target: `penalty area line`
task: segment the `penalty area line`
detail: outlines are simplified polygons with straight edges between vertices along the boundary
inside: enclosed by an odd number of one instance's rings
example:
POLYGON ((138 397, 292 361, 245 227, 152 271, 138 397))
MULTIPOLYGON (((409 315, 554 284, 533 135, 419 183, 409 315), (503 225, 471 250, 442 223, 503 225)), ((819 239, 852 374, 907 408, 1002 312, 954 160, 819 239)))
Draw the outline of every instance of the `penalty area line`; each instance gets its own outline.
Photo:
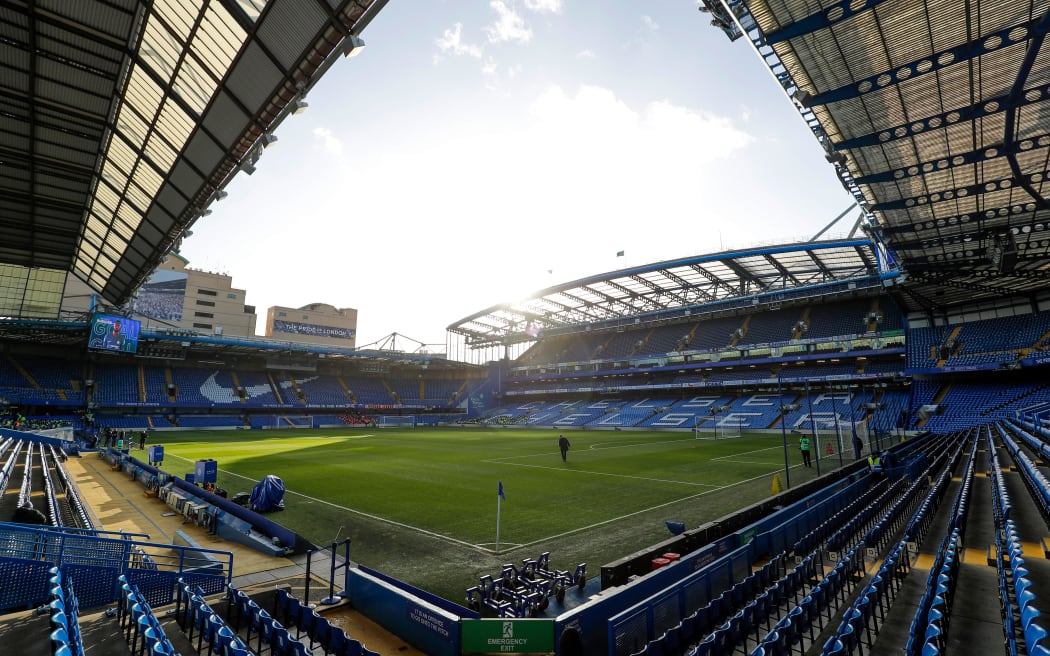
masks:
MULTIPOLYGON (((390 525, 399 527, 431 537, 443 540, 461 546, 490 552, 494 551, 469 542, 431 531, 418 527, 375 515, 291 490, 286 487, 285 494, 292 494, 305 499, 390 525)), ((249 481, 257 481, 251 478, 223 469, 218 469, 226 474, 249 481)), ((171 454, 166 455, 188 462, 193 462, 187 458, 171 454)))
POLYGON ((578 469, 570 469, 558 467, 501 461, 496 461, 484 460, 481 462, 494 462, 497 464, 504 464, 511 466, 544 469, 562 472, 566 472, 582 474, 589 474, 597 476, 603 476, 665 483, 678 484, 692 486, 713 487, 718 488, 719 486, 712 484, 707 484, 675 480, 646 477, 578 469))
POLYGON ((733 458, 754 453, 777 449, 781 449, 784 447, 781 445, 777 445, 775 446, 752 450, 713 458, 710 460, 720 460, 733 458))
MULTIPOLYGON (((529 547, 553 540, 569 536, 603 526, 679 503, 692 500, 746 483, 754 481, 779 472, 779 468, 772 471, 726 485, 713 490, 708 490, 692 495, 660 504, 589 525, 558 534, 550 536, 521 545, 523 547, 529 547)), ((790 468, 798 467, 802 465, 795 465, 790 468)))

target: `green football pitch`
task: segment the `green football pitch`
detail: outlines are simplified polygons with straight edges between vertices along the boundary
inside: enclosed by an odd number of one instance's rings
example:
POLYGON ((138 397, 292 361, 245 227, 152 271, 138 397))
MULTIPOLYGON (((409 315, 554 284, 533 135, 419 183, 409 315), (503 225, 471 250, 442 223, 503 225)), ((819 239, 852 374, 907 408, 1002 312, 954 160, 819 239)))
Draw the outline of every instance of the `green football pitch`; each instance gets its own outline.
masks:
MULTIPOLYGON (((232 493, 250 491, 255 482, 269 473, 279 476, 286 486, 285 511, 270 516, 320 546, 351 537, 351 559, 458 602, 482 574, 495 574, 503 564, 551 551, 551 567, 571 570, 582 561, 588 564, 588 578, 599 575, 600 566, 670 537, 664 521, 683 521, 691 529, 770 496, 775 474, 785 483, 783 440, 779 434, 722 439, 695 439, 691 433, 636 431, 574 431, 566 433, 572 444, 566 463, 561 460, 555 431, 465 428, 367 429, 335 428, 327 429, 255 431, 199 431, 156 434, 151 443, 165 446, 164 470, 180 475, 192 470, 196 459, 213 458, 219 463, 219 485, 232 493), (498 554, 497 549, 497 491, 502 481, 506 498, 500 505, 498 554)), ((788 454, 791 485, 814 478, 817 470, 801 468, 797 442, 789 434, 788 454)), ((837 453, 827 465, 838 467, 837 453)))

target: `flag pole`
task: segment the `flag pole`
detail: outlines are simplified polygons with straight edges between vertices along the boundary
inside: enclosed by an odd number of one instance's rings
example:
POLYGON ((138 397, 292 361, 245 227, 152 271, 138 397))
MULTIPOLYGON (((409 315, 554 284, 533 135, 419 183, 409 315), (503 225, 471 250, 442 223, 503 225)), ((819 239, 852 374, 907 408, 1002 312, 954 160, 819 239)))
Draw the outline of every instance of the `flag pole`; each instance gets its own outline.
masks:
POLYGON ((500 525, 501 507, 502 495, 497 494, 497 514, 496 537, 496 554, 499 554, 500 550, 500 525))

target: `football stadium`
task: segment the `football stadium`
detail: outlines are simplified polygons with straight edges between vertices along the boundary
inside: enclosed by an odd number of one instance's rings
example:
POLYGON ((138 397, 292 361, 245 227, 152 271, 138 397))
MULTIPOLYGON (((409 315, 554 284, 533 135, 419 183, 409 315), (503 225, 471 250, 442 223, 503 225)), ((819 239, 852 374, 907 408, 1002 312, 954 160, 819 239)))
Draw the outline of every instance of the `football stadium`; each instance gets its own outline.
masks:
MULTIPOLYGON (((755 67, 810 132, 829 174, 819 185, 839 183, 854 203, 811 237, 650 261, 591 271, 447 321, 444 346, 398 336, 359 345, 358 310, 325 302, 271 306, 262 318, 230 275, 191 265, 183 245, 238 181, 280 158, 276 133, 331 70, 352 66, 386 0, 85 0, 58 2, 0 2, 0 652, 28 656, 486 654, 517 653, 612 656, 1046 654, 1050 643, 1040 608, 1050 608, 1050 205, 1050 57, 1042 51, 1050 23, 1050 2, 1005 0, 709 0, 681 4, 679 22, 728 44, 741 65, 755 67)), ((442 47, 479 60, 456 26, 442 47)), ((561 2, 525 1, 530 10, 561 11, 561 2)))

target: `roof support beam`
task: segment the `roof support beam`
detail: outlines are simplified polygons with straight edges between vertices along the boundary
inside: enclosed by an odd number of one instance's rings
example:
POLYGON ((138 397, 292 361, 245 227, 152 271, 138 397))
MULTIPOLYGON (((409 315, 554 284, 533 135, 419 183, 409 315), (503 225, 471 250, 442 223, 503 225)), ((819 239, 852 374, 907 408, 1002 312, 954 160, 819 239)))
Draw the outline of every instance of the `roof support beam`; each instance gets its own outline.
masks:
POLYGON ((724 259, 721 263, 737 274, 741 284, 739 294, 742 295, 748 293, 749 287, 744 283, 753 283, 763 291, 768 288, 768 283, 760 280, 755 276, 744 268, 734 260, 730 259, 724 259))
MULTIPOLYGON (((972 222, 986 222, 1011 216, 1031 213, 1033 209, 1017 204, 992 208, 985 208, 980 211, 947 217, 939 217, 915 223, 910 223, 882 228, 883 234, 887 236, 902 234, 916 233, 923 230, 937 230, 938 235, 941 226, 965 225, 972 222)), ((890 242, 896 243, 894 239, 890 242)))
POLYGON ((728 297, 734 297, 740 294, 738 290, 728 283, 705 269, 695 264, 690 267, 711 282, 718 288, 721 288, 726 291, 728 297))
MULTIPOLYGON (((687 305, 686 301, 675 293, 652 282, 638 275, 631 275, 630 278, 650 289, 658 295, 666 295, 673 299, 679 305, 687 305)), ((661 309, 667 309, 671 306, 665 303, 661 309)), ((655 301, 650 295, 645 298, 655 301)))
POLYGON ((924 176, 931 172, 948 170, 963 166, 970 165, 1002 157, 1008 153, 1028 150, 1036 146, 1044 147, 1050 144, 1050 132, 1030 136, 1020 141, 1014 141, 1005 145, 995 144, 965 153, 953 155, 951 159, 943 158, 913 164, 905 168, 894 169, 863 176, 856 179, 857 184, 887 183, 914 177, 924 176))
POLYGON ((843 0, 818 13, 812 14, 771 33, 764 35, 766 43, 770 45, 818 31, 830 27, 835 24, 879 5, 886 0, 866 0, 860 5, 854 0, 843 0))
POLYGON ((1028 40, 1037 24, 1037 19, 1009 27, 981 38, 896 67, 892 70, 883 72, 838 88, 820 93, 807 99, 806 105, 810 107, 856 98, 862 95, 883 89, 939 70, 1028 40))
POLYGON ((901 125, 888 127, 877 132, 844 140, 833 145, 834 150, 839 151, 878 145, 904 138, 913 137, 916 133, 943 128, 948 125, 961 124, 1030 105, 1046 102, 1046 98, 1050 91, 1050 85, 1043 84, 1026 89, 1014 99, 1007 93, 973 105, 930 116, 901 125))
POLYGON ((782 277, 791 281, 793 285, 798 286, 802 284, 796 276, 790 272, 778 261, 769 254, 767 254, 763 257, 778 271, 779 271, 782 277))
MULTIPOLYGON (((1010 99, 1015 100, 1020 96, 1044 41, 1047 32, 1050 28, 1050 10, 1049 8, 1032 31, 1032 37, 1024 59, 1019 69, 1015 82, 1010 91, 1010 99)), ((1006 156, 1012 172, 1015 178, 1020 185, 1035 201, 1038 207, 1045 210, 1050 209, 1050 204, 1029 182, 1023 174, 1014 152, 1008 152, 1006 156)), ((1006 116, 1003 141, 1008 142, 1016 138, 1016 124, 1019 111, 1015 106, 1006 116)))
POLYGON ((985 180, 978 184, 969 185, 945 191, 938 191, 930 194, 909 198, 900 199, 877 204, 872 207, 872 211, 900 210, 945 201, 949 201, 964 197, 977 196, 987 193, 1004 190, 1023 185, 1030 180, 1038 184, 1043 176, 1041 172, 1030 176, 1024 176, 1019 180, 1013 177, 994 180, 985 180), (1038 180, 1034 178, 1038 176, 1038 180))

